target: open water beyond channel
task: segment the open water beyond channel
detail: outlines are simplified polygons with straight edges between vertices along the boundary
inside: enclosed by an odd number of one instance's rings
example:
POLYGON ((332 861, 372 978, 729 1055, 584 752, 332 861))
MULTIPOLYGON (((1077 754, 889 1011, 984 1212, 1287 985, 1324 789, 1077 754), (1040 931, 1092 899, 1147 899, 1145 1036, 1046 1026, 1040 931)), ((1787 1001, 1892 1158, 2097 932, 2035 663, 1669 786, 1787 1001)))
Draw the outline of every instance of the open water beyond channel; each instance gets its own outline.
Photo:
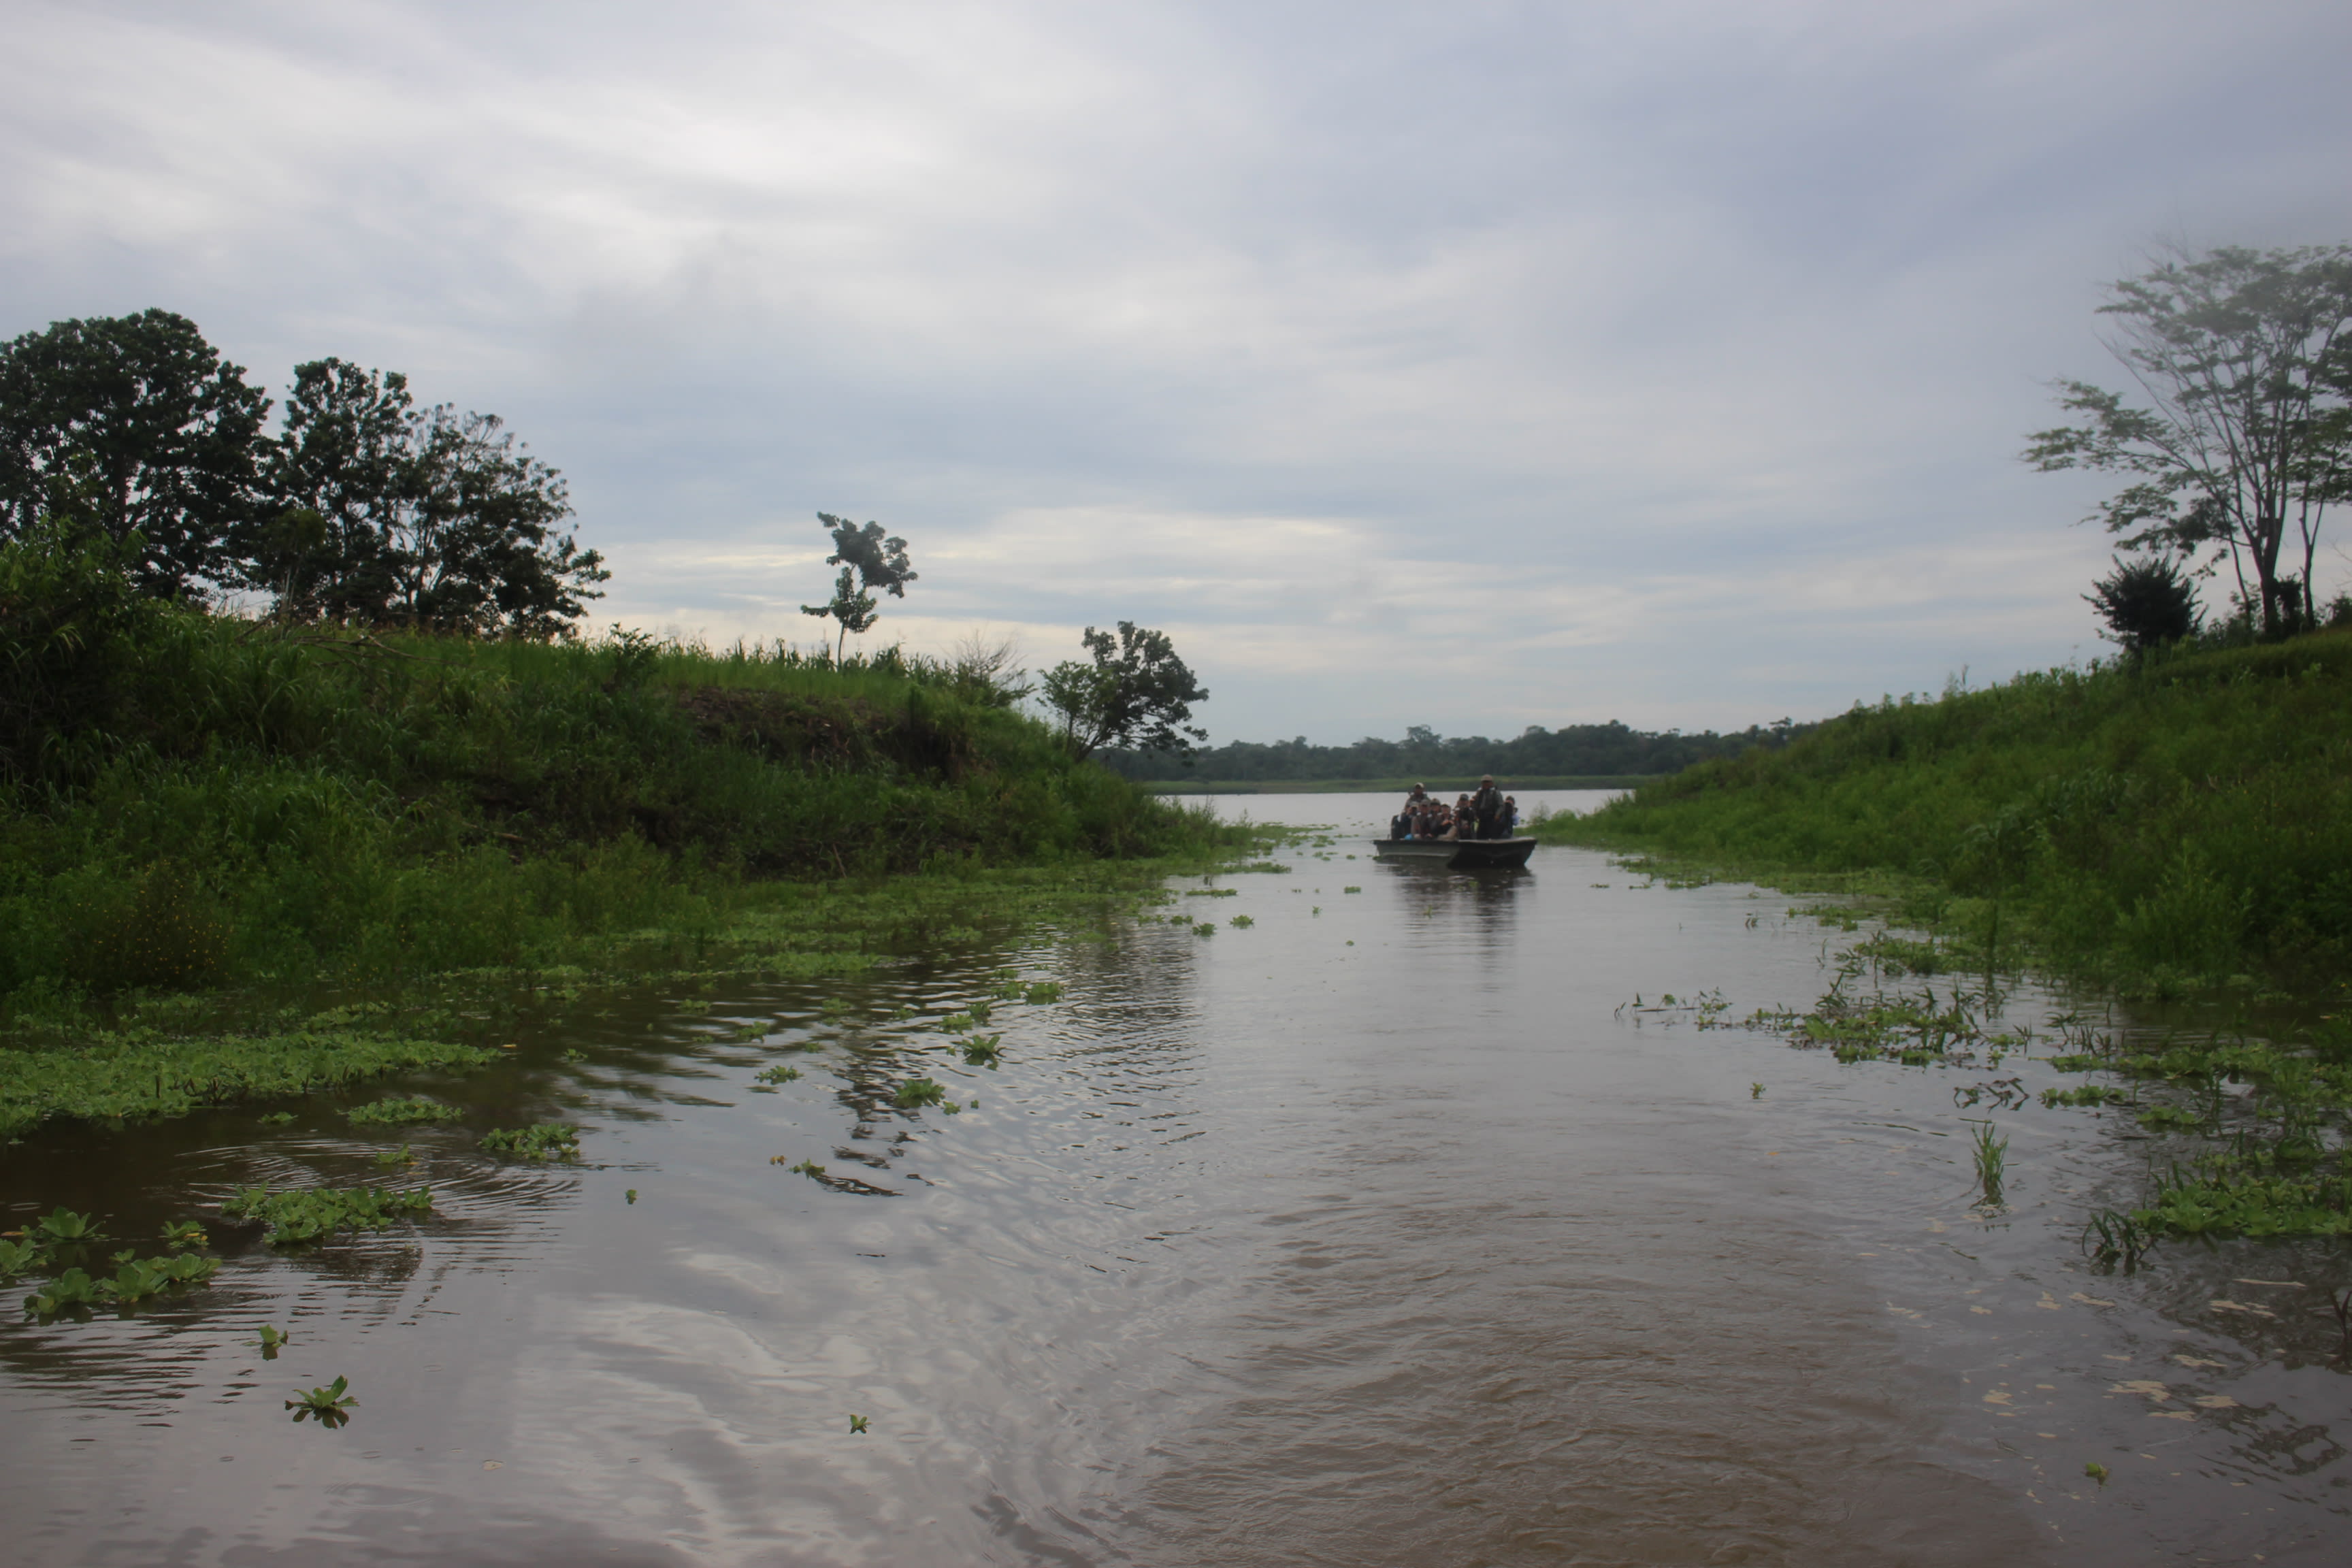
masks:
MULTIPOLYGON (((1075 941, 961 951, 820 988, 755 984, 638 998, 469 1079, 412 1082, 504 1124, 562 1117, 585 1128, 576 1165, 492 1162, 474 1124, 362 1138, 323 1100, 271 1127, 254 1107, 121 1132, 53 1131, 0 1152, 8 1226, 58 1205, 100 1213, 117 1237, 205 1216, 226 1260, 214 1286, 124 1315, 0 1325, 0 1561, 15 1563, 1503 1564, 2318 1563, 2352 1561, 2351 1385, 2318 1300, 2341 1253, 2242 1244, 2169 1247, 2137 1276, 2093 1273, 2074 1243, 2089 1209, 2134 1197, 2152 1148, 2128 1120, 2079 1110, 1956 1108, 1953 1089, 1995 1077, 2061 1081, 2016 1056, 1991 1071, 1863 1066, 1625 1005, 1719 988, 1732 1010, 1814 1002, 1843 937, 1744 885, 1671 889, 1590 852, 1544 847, 1520 874, 1376 865, 1364 837, 1385 796, 1228 798, 1223 807, 1334 826, 1329 843, 1286 851, 1286 872, 1177 882, 1171 903, 1075 941), (221 1198, 255 1181, 381 1182, 375 1152, 407 1140, 436 1202, 423 1222, 285 1253, 217 1216, 221 1198), (936 1020, 1003 984, 1007 971, 1064 987, 1058 1002, 996 1002, 1001 1067, 967 1066, 936 1020), (1966 1117, 1993 1116, 2012 1140, 2007 1210, 1974 1209, 1966 1117), (289 1422, 283 1398, 343 1374, 361 1403, 339 1431, 289 1422), (967 1110, 895 1109, 896 1087, 926 1075, 967 1110), (256 1347, 263 1323, 292 1331, 273 1361, 256 1347)), ((2032 1022, 2055 1004, 2020 995, 2009 1016, 2032 1022)))

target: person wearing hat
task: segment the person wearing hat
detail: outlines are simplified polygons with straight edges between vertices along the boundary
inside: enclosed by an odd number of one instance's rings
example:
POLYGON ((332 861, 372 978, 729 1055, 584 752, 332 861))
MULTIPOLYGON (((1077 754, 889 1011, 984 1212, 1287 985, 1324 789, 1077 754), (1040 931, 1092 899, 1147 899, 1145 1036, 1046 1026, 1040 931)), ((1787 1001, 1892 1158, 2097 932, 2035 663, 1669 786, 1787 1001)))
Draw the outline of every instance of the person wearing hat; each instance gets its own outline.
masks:
POLYGON ((1470 802, 1476 824, 1475 837, 1481 839, 1490 839, 1498 836, 1496 831, 1502 813, 1503 797, 1492 775, 1484 775, 1481 781, 1481 786, 1470 802))

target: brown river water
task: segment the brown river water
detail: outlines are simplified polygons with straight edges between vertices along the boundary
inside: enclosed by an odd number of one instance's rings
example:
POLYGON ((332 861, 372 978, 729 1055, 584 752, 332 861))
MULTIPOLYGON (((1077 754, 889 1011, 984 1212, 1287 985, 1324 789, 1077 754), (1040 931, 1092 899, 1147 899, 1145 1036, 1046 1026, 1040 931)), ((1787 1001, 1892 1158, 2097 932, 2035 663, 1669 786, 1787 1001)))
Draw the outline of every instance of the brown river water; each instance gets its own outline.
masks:
MULTIPOLYGON (((1624 1004, 1718 987, 1733 1008, 1813 1003, 1843 936, 1743 884, 1671 889, 1590 852, 1545 847, 1524 873, 1377 865, 1363 837, 1386 796, 1228 796, 1222 808, 1334 826, 1330 844, 1286 850, 1286 873, 1175 882, 1171 904, 1091 936, 940 952, 847 984, 635 995, 470 1079, 404 1083, 475 1107, 471 1123, 358 1138, 328 1099, 272 1127, 254 1106, 117 1132, 59 1129, 0 1150, 7 1227, 61 1203, 142 1238, 169 1218, 205 1217, 226 1262, 215 1284, 119 1317, 0 1321, 0 1561, 12 1563, 2091 1564, 2352 1562, 2352 1386, 2320 1291, 2352 1280, 2341 1247, 2169 1246, 2137 1276, 2093 1272, 2075 1245, 2086 1212, 2134 1197, 2158 1142, 2114 1112, 1955 1106, 1954 1087, 1994 1077, 2074 1083, 2016 1056, 1994 1070, 1850 1067, 1746 1030, 1701 1031, 1624 1004), (422 1222, 288 1252, 217 1216, 219 1199, 257 1180, 383 1181, 373 1152, 407 1140, 436 1206, 422 1222), (1005 969, 1065 986, 1055 1004, 998 1003, 1002 1066, 970 1068, 925 1021, 987 992, 1005 969), (561 1116, 584 1127, 578 1163, 500 1163, 475 1147, 483 1125, 561 1116), (2007 1210, 1974 1210, 1967 1118, 1993 1116, 2012 1140, 2007 1210), (283 1399, 343 1374, 360 1403, 341 1430, 289 1422, 283 1399), (970 1110, 895 1110, 894 1087, 927 1074, 970 1110), (769 1091, 752 1075, 781 1061, 803 1076, 769 1091), (292 1331, 273 1361, 256 1345, 263 1323, 292 1331), (1219 921, 1207 940, 1167 914, 1219 921)), ((2021 992, 2009 1016, 2033 1022, 2059 1004, 2021 992)))

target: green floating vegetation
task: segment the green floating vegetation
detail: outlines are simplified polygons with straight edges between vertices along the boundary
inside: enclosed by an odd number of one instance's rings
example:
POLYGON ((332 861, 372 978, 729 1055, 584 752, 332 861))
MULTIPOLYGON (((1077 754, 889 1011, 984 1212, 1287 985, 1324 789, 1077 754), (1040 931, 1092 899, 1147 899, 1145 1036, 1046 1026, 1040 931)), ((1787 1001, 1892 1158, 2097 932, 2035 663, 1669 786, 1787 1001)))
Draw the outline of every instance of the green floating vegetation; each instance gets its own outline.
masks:
POLYGON ((487 1151, 537 1161, 574 1158, 579 1154, 579 1129, 561 1123, 537 1123, 522 1129, 494 1129, 485 1134, 480 1145, 487 1151))
POLYGON ((291 1419, 298 1424, 309 1418, 328 1428, 339 1427, 349 1420, 349 1410, 359 1403, 348 1391, 348 1379, 339 1374, 330 1384, 304 1391, 297 1390, 295 1397, 284 1401, 284 1408, 293 1413, 291 1419))
POLYGON ((796 1080, 801 1075, 797 1069, 788 1065, 777 1065, 766 1068, 754 1075, 754 1081, 759 1084, 775 1086, 796 1080))
POLYGON ((342 1085, 402 1070, 472 1068, 491 1059, 490 1051, 445 1041, 388 1037, 347 1030, 174 1038, 146 1028, 115 1032, 95 1031, 68 1045, 37 1049, 0 1047, 0 1136, 18 1136, 49 1116, 100 1121, 184 1114, 201 1106, 272 1097, 342 1085))
POLYGON ((513 1035, 491 1022, 439 1031, 388 1022, 428 1011, 485 1019, 530 989, 541 1005, 646 977, 804 979, 857 975, 892 953, 960 947, 1126 905, 1173 867, 1223 859, 1265 837, 1152 796, 1091 762, 973 671, 889 650, 868 659, 813 658, 782 644, 719 648, 625 636, 594 645, 415 635, 246 620, 144 596, 104 551, 65 548, 47 531, 0 542, 0 664, 26 702, 0 706, 0 1136, 57 1116, 105 1121, 345 1084, 385 1071, 466 1065, 513 1035), (323 987, 366 998, 379 1017, 335 1028, 287 1026, 278 998, 323 987))
POLYGON ((422 1096, 388 1098, 351 1109, 344 1113, 350 1121, 358 1126, 399 1126, 445 1122, 457 1120, 464 1114, 458 1108, 422 1096))
MULTIPOLYGON (((182 1287, 207 1284, 218 1267, 218 1260, 189 1253, 140 1258, 126 1253, 115 1258, 116 1271, 110 1279, 98 1279, 79 1266, 67 1268, 26 1300, 26 1310, 46 1319, 72 1309, 90 1307, 109 1302, 129 1307, 182 1287)), ((9 1272, 29 1272, 28 1268, 9 1272)))
POLYGON ((1228 923, 1235 928, 1244 929, 1252 927, 1255 923, 1253 917, 1244 914, 1233 917, 1228 923))
POLYGON ((1044 981, 1028 984, 1022 993, 1023 1000, 1033 1005, 1049 1005, 1059 1001, 1063 994, 1063 986, 1059 982, 1044 981))
POLYGON ((223 1205, 223 1213, 230 1218, 257 1219, 266 1225, 265 1239, 273 1245, 289 1246, 322 1239, 344 1229, 381 1231, 401 1219, 425 1215, 431 1211, 431 1190, 427 1186, 410 1189, 304 1187, 276 1190, 257 1186, 240 1190, 223 1205))
POLYGON ((892 1103, 898 1108, 909 1110, 943 1103, 946 1092, 944 1086, 928 1078, 918 1078, 900 1084, 893 1095, 892 1103))
POLYGON ((1001 1059, 1001 1033, 983 1036, 974 1036, 960 1043, 964 1061, 970 1065, 997 1068, 1001 1059))

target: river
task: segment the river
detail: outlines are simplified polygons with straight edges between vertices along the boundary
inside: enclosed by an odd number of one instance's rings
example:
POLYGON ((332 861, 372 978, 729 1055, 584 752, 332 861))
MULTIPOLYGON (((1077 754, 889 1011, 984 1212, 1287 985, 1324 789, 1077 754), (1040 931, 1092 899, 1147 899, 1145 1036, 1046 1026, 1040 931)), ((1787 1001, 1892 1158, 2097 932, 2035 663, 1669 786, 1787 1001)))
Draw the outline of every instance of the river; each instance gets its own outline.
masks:
MULTIPOLYGON (((1718 989, 1733 1008, 1811 1004, 1845 935, 1744 884, 1672 889, 1591 852, 1547 847, 1518 874, 1376 864, 1365 837, 1386 796, 1222 796, 1219 809, 1331 829, 1276 857, 1286 870, 1180 880, 1149 918, 900 963, 855 984, 634 995, 471 1079, 398 1085, 585 1128, 576 1164, 489 1161, 474 1125, 353 1137, 329 1099, 273 1127, 245 1107, 123 1131, 55 1129, 0 1151, 9 1226, 63 1203, 137 1237, 258 1180, 383 1181, 374 1152, 407 1140, 436 1207, 420 1223, 281 1254, 216 1217, 217 1282, 130 1314, 0 1326, 0 1562, 32 1563, 1520 1564, 2342 1563, 2352 1550, 2352 1475, 2338 1437, 2352 1395, 2318 1290, 2347 1282, 2340 1247, 2170 1247, 2137 1275, 2094 1272, 2075 1241, 2089 1209, 2132 1195, 2147 1148, 2113 1112, 1957 1106, 1954 1088, 2014 1075, 2027 1092, 2066 1079, 2014 1057, 1995 1071, 1860 1065, 1628 1004, 1718 989), (935 1024, 1011 974, 1061 985, 1059 1000, 994 1002, 1000 1065, 967 1065, 935 1024), (1967 1119, 1992 1117, 2012 1141, 2006 1208, 1974 1208, 1967 1119), (360 1402, 341 1430, 289 1422, 283 1399, 341 1374, 360 1402), (920 1076, 964 1109, 897 1108, 893 1090, 920 1076), (271 1361, 257 1346, 264 1323, 292 1332, 271 1361)), ((2010 1016, 2042 1020, 2063 1001, 2025 991, 2010 1016)))

